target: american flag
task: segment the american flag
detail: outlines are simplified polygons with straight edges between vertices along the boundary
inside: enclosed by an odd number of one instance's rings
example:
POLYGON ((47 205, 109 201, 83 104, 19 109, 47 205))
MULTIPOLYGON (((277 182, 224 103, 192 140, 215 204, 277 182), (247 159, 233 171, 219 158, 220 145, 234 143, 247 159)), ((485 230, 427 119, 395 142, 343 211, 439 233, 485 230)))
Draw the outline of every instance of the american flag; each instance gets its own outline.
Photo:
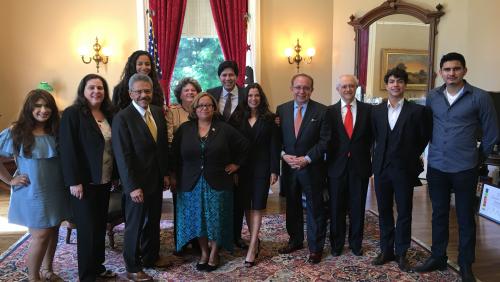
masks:
POLYGON ((153 58, 156 69, 158 76, 159 79, 163 78, 162 77, 162 71, 160 65, 160 59, 158 53, 157 43, 154 35, 153 24, 151 16, 151 12, 150 10, 148 14, 149 18, 149 25, 148 46, 148 51, 152 58, 153 58))

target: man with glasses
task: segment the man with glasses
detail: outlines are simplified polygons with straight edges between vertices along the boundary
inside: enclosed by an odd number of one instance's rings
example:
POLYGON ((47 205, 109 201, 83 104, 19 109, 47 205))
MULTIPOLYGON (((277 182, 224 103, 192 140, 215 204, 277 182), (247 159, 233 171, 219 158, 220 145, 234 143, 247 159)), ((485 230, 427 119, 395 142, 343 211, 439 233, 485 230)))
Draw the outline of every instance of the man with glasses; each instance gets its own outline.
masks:
POLYGON ((289 237, 288 243, 278 251, 282 254, 287 254, 303 248, 304 237, 303 224, 302 192, 306 195, 307 227, 307 240, 310 253, 308 262, 314 264, 319 263, 321 259, 325 237, 325 220, 323 200, 324 178, 324 157, 329 134, 324 118, 326 106, 310 99, 313 89, 313 78, 306 74, 298 74, 292 77, 290 89, 294 99, 277 107, 277 114, 280 119, 280 127, 282 142, 282 159, 290 171, 290 179, 286 194, 286 226, 289 237))
POLYGON ((161 108, 150 104, 152 99, 152 82, 148 75, 136 73, 129 79, 129 94, 132 100, 130 105, 118 113, 113 120, 112 129, 112 143, 123 189, 125 200, 124 212, 125 216, 125 229, 123 254, 127 272, 127 278, 133 281, 152 281, 151 277, 143 271, 143 267, 163 266, 159 256, 160 242, 160 224, 162 200, 162 186, 165 190, 169 185, 167 158, 168 154, 167 131, 165 119, 161 108))
POLYGON ((371 159, 372 134, 371 121, 371 105, 356 101, 355 94, 359 82, 354 75, 341 75, 337 81, 336 89, 340 95, 340 101, 333 105, 328 107, 325 118, 329 125, 331 133, 327 156, 330 223, 330 234, 331 252, 333 256, 339 256, 343 253, 346 233, 346 215, 349 215, 349 247, 354 255, 361 256, 365 213, 365 205, 369 178, 372 174, 371 159))

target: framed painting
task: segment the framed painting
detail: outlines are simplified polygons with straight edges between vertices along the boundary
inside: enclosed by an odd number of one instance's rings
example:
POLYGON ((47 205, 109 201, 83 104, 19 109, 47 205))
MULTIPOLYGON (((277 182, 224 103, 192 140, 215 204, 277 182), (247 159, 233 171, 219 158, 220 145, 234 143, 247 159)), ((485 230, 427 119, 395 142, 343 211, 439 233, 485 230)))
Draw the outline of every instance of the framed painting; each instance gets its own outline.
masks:
POLYGON ((429 52, 425 50, 397 49, 383 48, 381 56, 381 66, 380 85, 381 89, 385 89, 385 84, 383 79, 388 70, 397 67, 405 69, 408 74, 408 79, 407 90, 426 90, 428 82, 429 56, 429 52))

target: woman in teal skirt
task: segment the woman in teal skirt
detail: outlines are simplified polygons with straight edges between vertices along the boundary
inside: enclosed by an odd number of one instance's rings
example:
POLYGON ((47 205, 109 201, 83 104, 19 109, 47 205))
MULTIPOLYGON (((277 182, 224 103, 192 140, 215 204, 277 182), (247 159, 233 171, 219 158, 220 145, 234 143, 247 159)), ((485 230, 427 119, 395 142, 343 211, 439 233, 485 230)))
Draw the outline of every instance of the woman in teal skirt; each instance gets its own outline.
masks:
POLYGON ((43 90, 32 90, 27 96, 26 101, 18 119, 11 127, 4 130, 0 133, 0 155, 6 157, 15 157, 17 169, 13 176, 9 174, 4 165, 0 163, 0 179, 11 186, 11 194, 8 217, 8 222, 28 227, 31 238, 27 262, 29 281, 51 280, 50 281, 61 279, 53 271, 52 265, 58 239, 59 224, 70 216, 69 201, 69 192, 64 186, 56 141, 59 123, 58 110, 54 99, 51 94, 43 90))
POLYGON ((172 147, 173 157, 172 156, 173 166, 176 170, 174 178, 177 194, 176 250, 179 250, 193 238, 198 238, 201 251, 201 258, 195 269, 202 271, 213 271, 219 266, 219 247, 232 251, 233 244, 232 223, 234 174, 245 160, 249 145, 248 141, 235 129, 218 118, 217 103, 213 97, 207 93, 201 93, 194 99, 189 117, 190 121, 183 123, 175 134, 172 147))

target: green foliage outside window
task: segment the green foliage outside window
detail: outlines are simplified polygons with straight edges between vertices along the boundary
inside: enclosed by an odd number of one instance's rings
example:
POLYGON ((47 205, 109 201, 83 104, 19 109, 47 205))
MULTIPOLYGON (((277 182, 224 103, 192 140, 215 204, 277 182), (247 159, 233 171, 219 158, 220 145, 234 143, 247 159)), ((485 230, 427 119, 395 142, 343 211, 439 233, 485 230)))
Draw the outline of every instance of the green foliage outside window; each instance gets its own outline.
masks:
POLYGON ((177 84, 179 80, 185 77, 193 77, 199 82, 203 90, 221 85, 217 73, 218 66, 224 59, 218 38, 203 38, 183 37, 181 39, 171 84, 171 92, 172 94, 170 100, 171 104, 177 103, 173 90, 177 84))

